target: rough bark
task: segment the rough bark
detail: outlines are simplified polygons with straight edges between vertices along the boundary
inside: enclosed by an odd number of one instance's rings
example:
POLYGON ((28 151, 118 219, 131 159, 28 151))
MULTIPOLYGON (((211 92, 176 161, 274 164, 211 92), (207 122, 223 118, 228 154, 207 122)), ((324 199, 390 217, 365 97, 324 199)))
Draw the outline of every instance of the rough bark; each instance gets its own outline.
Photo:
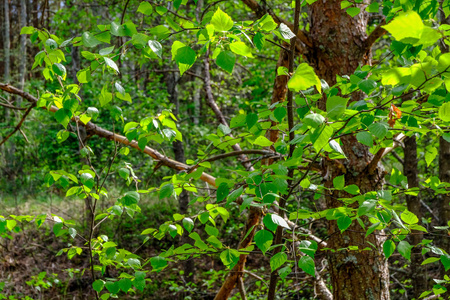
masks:
MULTIPOLYGON (((307 53, 308 61, 315 69, 317 75, 326 81, 330 86, 336 83, 336 75, 351 75, 359 65, 370 64, 371 54, 367 47, 367 37, 366 33, 368 16, 362 5, 361 13, 352 18, 345 11, 340 9, 340 1, 318 1, 310 6, 310 39, 313 45, 313 49, 307 53)), ((365 238, 365 233, 356 222, 341 234, 336 221, 329 221, 329 236, 328 247, 336 251, 329 251, 328 260, 334 299, 389 299, 389 276, 387 262, 381 251, 342 251, 336 250, 353 246, 358 246, 360 250, 370 246, 368 242, 372 243, 376 249, 382 249, 382 244, 385 240, 381 236, 372 234, 365 238)), ((362 193, 380 189, 384 174, 382 167, 377 164, 371 173, 367 168, 373 157, 368 148, 358 142, 355 136, 349 135, 341 138, 342 146, 348 160, 342 161, 324 160, 325 187, 332 187, 332 182, 335 177, 344 174, 346 185, 355 184, 359 187, 362 193)), ((343 203, 335 199, 350 196, 342 192, 335 191, 330 197, 326 197, 327 207, 332 208, 340 207, 343 203)), ((322 98, 318 103, 319 109, 326 110, 326 99, 322 98)), ((362 94, 353 95, 353 100, 359 100, 362 94)))
MULTIPOLYGON (((403 165, 404 173, 407 178, 408 184, 408 188, 419 187, 418 169, 417 150, 417 144, 415 135, 408 137, 404 140, 404 163, 403 165)), ((421 266, 423 259, 420 247, 414 247, 411 256, 411 275, 414 293, 413 295, 417 300, 420 296, 427 288, 427 281, 425 272, 425 268, 421 266)), ((422 215, 421 210, 420 196, 406 195, 407 206, 409 211, 413 213, 421 220, 422 215)), ((423 238, 423 232, 413 229, 411 237, 411 244, 415 246, 421 242, 423 238)))
MULTIPOLYGON (((450 143, 445 140, 444 138, 440 137, 439 158, 439 177, 442 182, 450 182, 450 143)), ((450 221, 450 194, 449 193, 445 194, 441 194, 438 200, 437 206, 439 213, 440 226, 448 226, 450 221)), ((449 252, 450 246, 450 235, 446 234, 448 235, 443 235, 436 238, 436 241, 439 247, 449 252)), ((441 279, 444 275, 449 274, 441 265, 441 279)), ((450 297, 450 288, 448 288, 447 292, 442 296, 446 297, 450 297)))

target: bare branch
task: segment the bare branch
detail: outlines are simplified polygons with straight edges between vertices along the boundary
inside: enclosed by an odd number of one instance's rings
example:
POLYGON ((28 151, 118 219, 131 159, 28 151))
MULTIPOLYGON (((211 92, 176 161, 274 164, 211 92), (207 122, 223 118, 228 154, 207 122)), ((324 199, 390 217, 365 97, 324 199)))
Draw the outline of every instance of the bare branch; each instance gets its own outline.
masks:
POLYGON ((4 144, 13 134, 19 130, 28 115, 31 111, 36 105, 36 103, 32 103, 32 105, 30 105, 22 117, 20 121, 13 131, 9 134, 0 142, 0 146, 4 144))
POLYGON ((387 32, 382 26, 386 25, 386 21, 384 18, 380 23, 374 30, 367 38, 365 42, 366 51, 370 50, 370 49, 375 42, 387 32))
POLYGON ((17 110, 27 110, 27 108, 16 107, 16 106, 11 105, 3 103, 0 102, 0 106, 2 106, 10 109, 17 110))
MULTIPOLYGON (((84 126, 88 134, 95 135, 129 146, 145 153, 161 163, 161 164, 176 170, 183 171, 188 170, 189 166, 169 158, 155 150, 147 146, 142 151, 139 147, 137 141, 130 141, 125 137, 107 130, 90 122, 86 124, 80 121, 78 117, 74 117, 71 121, 77 122, 80 126, 84 126)), ((0 89, 11 94, 15 94, 20 96, 31 103, 33 107, 36 106, 38 99, 30 94, 14 87, 8 84, 0 83, 0 89)), ((200 179, 215 187, 215 178, 207 173, 202 173, 200 179)), ((48 111, 55 112, 59 109, 55 106, 51 106, 48 111)))
POLYGON ((228 157, 237 156, 248 154, 252 154, 267 155, 274 156, 278 155, 278 153, 268 150, 251 149, 247 150, 235 151, 222 154, 203 160, 203 161, 208 162, 210 162, 226 158, 228 157))

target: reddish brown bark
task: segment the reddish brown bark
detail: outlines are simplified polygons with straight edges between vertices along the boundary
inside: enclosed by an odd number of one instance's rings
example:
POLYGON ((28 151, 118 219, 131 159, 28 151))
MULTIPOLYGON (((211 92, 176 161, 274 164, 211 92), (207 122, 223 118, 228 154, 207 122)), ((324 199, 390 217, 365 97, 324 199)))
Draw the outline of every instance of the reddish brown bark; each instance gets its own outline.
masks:
MULTIPOLYGON (((351 75, 359 65, 370 64, 371 54, 368 48, 366 31, 367 27, 368 15, 362 6, 361 13, 352 18, 345 11, 340 9, 340 1, 333 0, 329 1, 316 1, 310 8, 310 38, 314 48, 306 54, 310 63, 315 69, 317 75, 326 81, 330 86, 336 83, 336 75, 351 75)), ((342 235, 335 221, 330 221, 328 247, 335 250, 329 251, 328 260, 334 299, 389 299, 389 276, 387 263, 381 251, 383 240, 381 236, 372 234, 365 238, 365 231, 355 222, 342 235), (358 245, 359 251, 337 250, 358 245), (372 248, 372 251, 360 251, 366 247, 372 248), (368 242, 374 245, 374 250, 368 242)), ((368 166, 373 158, 368 148, 357 141, 355 136, 349 135, 341 138, 342 147, 348 159, 344 162, 328 160, 324 160, 325 186, 332 187, 332 182, 335 177, 345 173, 346 185, 355 184, 359 187, 362 193, 380 189, 384 174, 382 167, 378 165, 369 171, 368 166)), ((328 209, 342 206, 342 202, 335 199, 350 196, 342 192, 335 191, 332 196, 326 199, 328 209)), ((321 110, 326 110, 326 99, 322 98, 318 105, 321 110)), ((352 100, 359 100, 362 94, 354 94, 352 100)))

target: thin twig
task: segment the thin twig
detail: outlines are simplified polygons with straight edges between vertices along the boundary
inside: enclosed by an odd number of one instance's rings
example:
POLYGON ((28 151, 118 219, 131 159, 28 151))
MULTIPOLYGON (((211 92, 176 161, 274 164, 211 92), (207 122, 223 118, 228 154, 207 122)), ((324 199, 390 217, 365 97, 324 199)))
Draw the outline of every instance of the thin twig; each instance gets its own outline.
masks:
POLYGON ((13 131, 9 134, 0 142, 0 146, 4 144, 13 134, 19 130, 26 118, 31 111, 36 105, 36 103, 32 103, 27 109, 23 116, 22 117, 20 121, 13 131))

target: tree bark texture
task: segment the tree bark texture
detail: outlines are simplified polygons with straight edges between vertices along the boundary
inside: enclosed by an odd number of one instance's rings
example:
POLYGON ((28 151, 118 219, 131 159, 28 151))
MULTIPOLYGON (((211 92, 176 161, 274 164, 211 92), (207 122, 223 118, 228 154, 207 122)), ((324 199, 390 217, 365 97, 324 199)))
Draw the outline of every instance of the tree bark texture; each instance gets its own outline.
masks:
MULTIPOLYGON (((408 188, 419 187, 418 168, 416 135, 408 137, 404 140, 404 165, 403 163, 404 174, 407 178, 408 184, 408 188)), ((425 272, 425 268, 421 266, 423 259, 420 247, 415 247, 412 249, 411 260, 411 274, 412 282, 414 292, 413 296, 418 300, 421 294, 427 289, 427 280, 425 272)), ((409 211, 413 213, 421 220, 422 215, 421 211, 420 194, 418 196, 406 195, 407 206, 409 211)), ((411 237, 411 244, 415 246, 423 240, 423 232, 413 229, 411 237)))
MULTIPOLYGON (((331 86, 336 83, 336 75, 351 75, 358 66, 371 63, 370 44, 368 48, 366 34, 368 15, 364 10, 367 0, 361 6, 361 13, 354 17, 349 16, 345 11, 340 8, 340 1, 335 0, 325 1, 319 0, 310 6, 310 39, 313 46, 305 55, 310 63, 315 69, 317 75, 331 86)), ((345 232, 341 233, 335 221, 330 221, 328 247, 335 251, 329 251, 328 260, 334 299, 373 299, 382 300, 389 299, 389 275, 387 262, 381 251, 374 250, 368 242, 375 245, 375 249, 381 249, 384 240, 381 236, 372 234, 365 238, 365 232, 356 221, 345 232), (356 251, 337 250, 357 245, 360 250, 356 251), (360 251, 369 246, 372 251, 360 251)), ((383 181, 384 169, 378 165, 373 172, 367 168, 373 157, 367 146, 361 145, 353 134, 341 138, 343 149, 347 157, 345 161, 323 159, 325 186, 332 188, 335 176, 345 175, 346 185, 356 184, 362 193, 380 189, 383 181)), ((342 206, 342 202, 336 199, 351 196, 343 192, 335 191, 326 200, 328 209, 342 206)), ((323 96, 317 105, 321 110, 326 110, 326 100, 323 96)), ((359 100, 363 94, 359 93, 353 96, 352 101, 359 100)))

